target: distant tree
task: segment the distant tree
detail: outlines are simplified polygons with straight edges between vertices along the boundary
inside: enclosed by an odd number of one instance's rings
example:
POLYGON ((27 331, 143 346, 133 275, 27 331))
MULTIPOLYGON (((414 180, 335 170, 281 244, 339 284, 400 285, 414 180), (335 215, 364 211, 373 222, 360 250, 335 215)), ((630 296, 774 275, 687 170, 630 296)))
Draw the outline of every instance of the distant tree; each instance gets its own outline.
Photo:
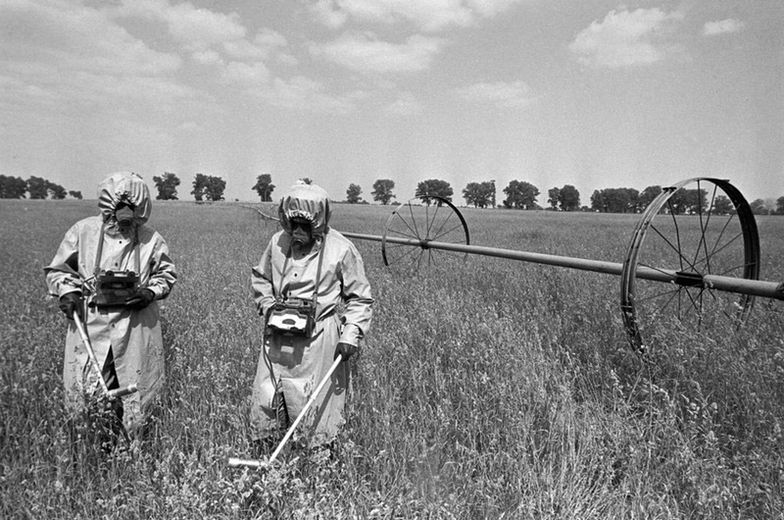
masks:
POLYGON ((691 189, 693 190, 688 190, 689 194, 690 211, 693 213, 698 213, 707 212, 708 208, 708 194, 707 190, 703 189, 691 189))
POLYGON ((360 203, 362 199, 360 195, 362 191, 360 185, 351 183, 346 191, 347 196, 346 201, 351 204, 355 204, 360 203))
POLYGON ((784 196, 780 197, 776 200, 777 207, 776 208, 776 214, 780 215, 784 215, 784 196))
POLYGON ((636 213, 641 212, 644 208, 640 201, 640 192, 633 188, 621 188, 625 191, 627 200, 626 205, 624 212, 636 213))
POLYGON ((371 194, 374 200, 380 202, 384 205, 388 205, 392 198, 396 198, 392 191, 394 189, 395 185, 394 181, 387 179, 379 179, 374 182, 371 194))
POLYGON ((614 190, 617 192, 618 213, 635 213, 638 211, 639 201, 639 191, 633 188, 618 188, 614 190))
POLYGON ((559 191, 559 206, 564 211, 575 211, 580 209, 580 202, 579 191, 574 186, 566 184, 559 191))
POLYGON ((512 180, 503 191, 507 196, 502 205, 507 208, 522 209, 528 210, 537 208, 536 199, 540 193, 537 187, 530 183, 525 181, 516 180, 512 180))
POLYGON ((180 180, 175 173, 165 172, 163 176, 154 176, 153 180, 158 190, 157 200, 178 200, 176 187, 180 185, 180 180))
POLYGON ((70 196, 75 199, 82 200, 83 198, 81 191, 69 190, 68 192, 69 196, 70 196))
POLYGON ((0 175, 0 198, 11 199, 19 199, 24 197, 27 190, 27 182, 23 179, 19 177, 0 175))
POLYGON ((486 208, 487 206, 494 207, 495 201, 495 186, 494 181, 487 181, 483 182, 472 182, 467 184, 462 193, 466 203, 475 207, 486 208))
POLYGON ((201 173, 197 173, 192 183, 193 189, 191 193, 194 197, 196 201, 202 201, 204 198, 204 193, 205 195, 208 180, 208 176, 201 173))
POLYGON ((51 198, 55 200, 61 200, 66 198, 67 192, 64 187, 52 182, 47 181, 47 191, 51 198))
POLYGON ((606 190, 594 190, 590 198, 591 205, 590 208, 595 211, 602 212, 608 212, 609 205, 605 197, 606 193, 606 190))
POLYGON ((270 174, 262 174, 257 177, 256 184, 251 188, 257 192, 260 198, 261 202, 268 202, 272 201, 271 194, 276 186, 272 183, 270 174))
POLYGON ((661 185, 653 185, 647 187, 640 193, 639 198, 639 204, 642 210, 650 205, 650 204, 662 191, 661 185))
POLYGON ((728 215, 734 213, 734 206, 730 199, 723 195, 719 195, 713 200, 713 205, 712 212, 719 215, 728 215))
POLYGON ((496 205, 496 191, 495 180, 489 180, 491 181, 475 182, 468 183, 462 192, 463 197, 468 205, 472 205, 475 207, 484 208, 489 207, 494 208, 496 205))
POLYGON ((429 179, 418 183, 415 193, 415 197, 420 198, 424 204, 430 204, 431 200, 431 197, 437 196, 452 202, 453 189, 447 181, 436 179, 429 179))
POLYGON ((681 189, 674 192, 667 201, 667 208, 671 214, 694 214, 707 211, 707 191, 704 189, 681 189))
POLYGON ((300 179, 299 180, 303 183, 309 185, 313 183, 312 179, 308 177, 304 177, 300 179))
POLYGON ((560 201, 560 188, 554 187, 548 190, 548 203, 552 209, 557 209, 560 201))
POLYGON ((750 203, 750 207, 753 214, 758 215, 765 215, 769 214, 769 211, 764 200, 762 199, 755 199, 750 203))
POLYGON ((669 198, 666 205, 669 212, 676 215, 681 214, 687 213, 688 209, 688 198, 685 190, 681 189, 674 192, 669 198))
POLYGON ((216 201, 225 200, 223 195, 226 185, 226 181, 219 177, 215 176, 208 176, 205 191, 205 197, 211 201, 216 201))
MULTIPOLYGON (((609 188, 601 190, 595 190, 591 197, 591 209, 602 212, 619 213, 633 213, 639 211, 639 193, 636 189, 630 188, 609 188)), ((563 190, 561 190, 561 195, 563 198, 563 190)))
POLYGON ((48 195, 48 188, 49 182, 45 179, 36 176, 32 176, 26 180, 27 190, 29 194, 30 199, 46 199, 48 195))
POLYGON ((486 207, 487 201, 485 197, 481 195, 480 186, 479 182, 469 182, 465 187, 462 192, 463 197, 467 205, 472 205, 475 207, 486 207))

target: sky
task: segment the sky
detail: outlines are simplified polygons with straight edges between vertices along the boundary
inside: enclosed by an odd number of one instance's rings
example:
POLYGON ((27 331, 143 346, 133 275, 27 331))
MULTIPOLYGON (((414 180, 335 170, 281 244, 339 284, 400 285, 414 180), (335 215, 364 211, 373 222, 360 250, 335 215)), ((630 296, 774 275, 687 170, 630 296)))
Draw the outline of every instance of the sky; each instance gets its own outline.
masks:
POLYGON ((188 201, 196 172, 224 178, 226 200, 259 200, 252 188, 260 174, 271 174, 275 200, 299 178, 307 177, 326 189, 333 200, 345 200, 348 184, 358 184, 369 201, 376 179, 393 179, 397 201, 406 202, 423 179, 449 181, 458 202, 467 183, 495 180, 499 202, 510 180, 532 182, 540 190, 539 204, 546 205, 548 189, 569 184, 578 188, 583 205, 597 189, 667 185, 696 176, 728 178, 750 200, 784 196, 784 2, 778 0, 605 1, 601 0, 235 0, 222 1, 132 0, 0 0, 0 174, 21 177, 40 176, 94 199, 99 181, 115 171, 135 171, 154 189, 153 177, 170 171, 180 177, 179 198, 188 201))

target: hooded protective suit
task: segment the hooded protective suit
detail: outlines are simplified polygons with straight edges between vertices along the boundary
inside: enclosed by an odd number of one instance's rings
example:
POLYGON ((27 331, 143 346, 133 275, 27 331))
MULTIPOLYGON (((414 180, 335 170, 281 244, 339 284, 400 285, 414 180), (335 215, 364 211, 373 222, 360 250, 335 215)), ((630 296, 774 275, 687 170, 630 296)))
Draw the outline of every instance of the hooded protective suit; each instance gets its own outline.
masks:
MULTIPOLYGON (((277 299, 296 298, 311 300, 317 287, 315 325, 309 337, 265 333, 263 351, 259 360, 251 398, 251 424, 255 438, 273 437, 278 428, 273 398, 276 386, 281 387, 290 421, 295 420, 330 367, 335 357, 335 347, 340 341, 354 345, 367 333, 371 321, 373 300, 361 257, 355 246, 340 233, 328 227, 330 213, 327 192, 315 185, 300 184, 292 187, 287 195, 282 198, 279 208, 282 229, 272 237, 251 277, 253 295, 257 311, 264 317, 277 299), (291 255, 291 221, 296 218, 310 221, 315 243, 308 255, 298 259, 291 255)), ((347 362, 338 367, 301 423, 301 430, 308 435, 311 447, 332 441, 344 421, 343 415, 348 379, 347 362)))
MULTIPOLYGON (((163 347, 157 300, 167 297, 176 281, 175 267, 170 258, 167 244, 159 233, 146 225, 151 212, 150 190, 138 175, 126 171, 110 175, 99 185, 98 200, 100 215, 80 220, 67 231, 52 262, 44 268, 49 293, 58 298, 69 292, 83 293, 87 304, 84 322, 97 358, 102 367, 113 364, 118 388, 136 384, 139 391, 123 397, 123 423, 131 434, 143 423, 153 399, 161 390, 165 380, 163 347), (139 287, 151 290, 155 298, 147 307, 137 310, 122 307, 100 308, 94 307, 96 274, 101 270, 117 272, 132 271, 139 275, 139 287), (134 207, 133 223, 129 230, 121 231, 113 214, 121 201, 134 207)), ((97 379, 74 323, 68 321, 63 376, 67 403, 77 409, 83 402, 83 395, 94 390, 97 379)))

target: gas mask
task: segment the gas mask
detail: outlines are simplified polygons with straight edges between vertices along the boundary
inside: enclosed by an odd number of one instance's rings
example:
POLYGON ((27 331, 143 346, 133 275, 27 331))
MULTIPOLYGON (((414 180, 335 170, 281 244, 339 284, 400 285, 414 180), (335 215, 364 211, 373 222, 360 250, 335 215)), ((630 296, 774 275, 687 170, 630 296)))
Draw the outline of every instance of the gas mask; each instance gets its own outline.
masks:
POLYGON ((293 244, 298 247, 303 248, 310 246, 313 240, 312 230, 312 226, 309 221, 297 219, 291 219, 291 225, 292 231, 291 235, 293 244))
POLYGON ((132 207, 128 205, 124 204, 119 204, 115 212, 115 218, 119 226, 125 228, 130 227, 133 222, 134 215, 134 211, 132 207))

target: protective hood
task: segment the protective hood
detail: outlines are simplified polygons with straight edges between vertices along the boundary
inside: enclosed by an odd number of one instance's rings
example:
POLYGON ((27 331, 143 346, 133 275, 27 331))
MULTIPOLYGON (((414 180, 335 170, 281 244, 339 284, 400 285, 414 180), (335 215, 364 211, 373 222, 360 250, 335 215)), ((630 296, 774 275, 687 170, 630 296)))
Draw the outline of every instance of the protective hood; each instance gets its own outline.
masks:
POLYGON ((119 172, 111 175, 102 181, 98 189, 98 205, 105 222, 114 223, 114 214, 118 204, 124 202, 134 206, 134 223, 143 224, 149 219, 151 212, 151 199, 149 189, 140 176, 131 172, 119 172))
POLYGON ((308 220, 311 224, 314 237, 321 237, 327 232, 330 213, 328 195, 326 191, 317 185, 301 183, 303 184, 296 184, 289 189, 287 194, 282 197, 279 208, 279 217, 282 228, 288 233, 292 234, 291 219, 300 218, 308 220))

